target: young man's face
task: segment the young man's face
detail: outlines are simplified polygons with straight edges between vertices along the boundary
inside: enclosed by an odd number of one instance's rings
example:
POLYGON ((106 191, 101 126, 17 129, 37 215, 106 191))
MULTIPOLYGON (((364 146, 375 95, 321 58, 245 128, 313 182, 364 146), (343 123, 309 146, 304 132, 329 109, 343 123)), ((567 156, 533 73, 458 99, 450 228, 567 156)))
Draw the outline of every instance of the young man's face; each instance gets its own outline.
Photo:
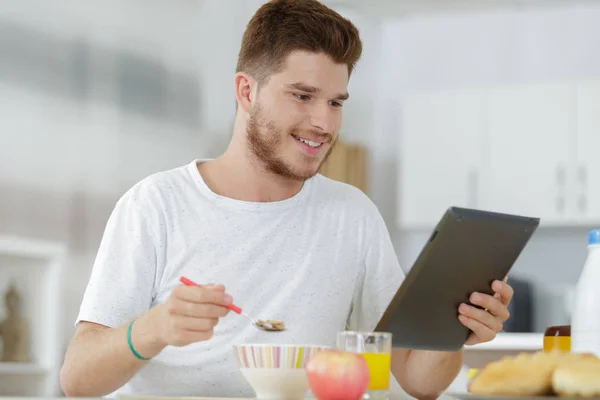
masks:
POLYGON ((250 114, 247 132, 248 142, 252 151, 268 170, 286 178, 300 180, 308 179, 316 174, 332 150, 341 125, 343 101, 347 98, 348 68, 346 64, 337 64, 326 55, 299 51, 289 54, 282 71, 270 76, 261 87, 250 114))

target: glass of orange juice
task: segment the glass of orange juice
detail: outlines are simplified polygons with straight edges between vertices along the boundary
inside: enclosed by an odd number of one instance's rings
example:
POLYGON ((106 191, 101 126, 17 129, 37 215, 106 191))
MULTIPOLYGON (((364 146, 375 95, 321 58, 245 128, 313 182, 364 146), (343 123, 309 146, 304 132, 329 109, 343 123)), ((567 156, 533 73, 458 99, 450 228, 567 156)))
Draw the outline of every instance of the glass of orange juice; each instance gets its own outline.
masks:
POLYGON ((389 385, 392 343, 392 334, 387 332, 365 332, 346 331, 338 333, 337 340, 337 348, 341 350, 360 353, 366 361, 369 370, 370 378, 368 387, 363 397, 366 400, 382 400, 389 399, 390 395, 390 389, 389 385))
POLYGON ((543 350, 546 352, 555 351, 559 351, 570 352, 571 348, 571 325, 564 325, 562 326, 551 326, 546 329, 544 333, 543 344, 543 350))

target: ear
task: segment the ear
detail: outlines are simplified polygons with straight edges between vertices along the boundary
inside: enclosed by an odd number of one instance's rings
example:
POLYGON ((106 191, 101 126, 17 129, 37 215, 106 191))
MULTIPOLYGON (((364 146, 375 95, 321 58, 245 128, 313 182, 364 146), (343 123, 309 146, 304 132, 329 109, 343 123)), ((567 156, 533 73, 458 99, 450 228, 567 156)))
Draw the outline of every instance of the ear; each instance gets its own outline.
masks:
POLYGON ((234 86, 235 90, 236 100, 239 106, 244 112, 249 114, 253 103, 255 99, 255 93, 256 81, 249 75, 243 72, 235 73, 234 82, 234 86))

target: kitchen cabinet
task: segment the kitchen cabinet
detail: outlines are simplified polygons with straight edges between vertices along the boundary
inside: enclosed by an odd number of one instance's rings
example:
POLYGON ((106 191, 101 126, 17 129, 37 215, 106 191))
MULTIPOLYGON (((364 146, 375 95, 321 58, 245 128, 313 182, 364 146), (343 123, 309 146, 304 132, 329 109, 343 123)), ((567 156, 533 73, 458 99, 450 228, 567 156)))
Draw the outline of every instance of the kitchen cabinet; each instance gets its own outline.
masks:
POLYGON ((544 85, 513 85, 488 88, 486 104, 486 128, 484 133, 487 152, 484 168, 485 186, 481 206, 487 210, 540 217, 545 225, 551 225, 563 222, 568 216, 569 193, 567 176, 570 164, 570 143, 572 138, 574 89, 570 84, 546 84, 544 85))
POLYGON ((576 84, 576 93, 575 152, 575 158, 571 171, 573 203, 571 211, 576 221, 581 224, 600 224, 600 81, 585 81, 576 84))
POLYGON ((400 120, 401 132, 399 143, 398 204, 398 223, 402 226, 406 226, 430 229, 438 220, 448 206, 478 207, 480 203, 480 172, 482 164, 482 138, 481 134, 484 124, 483 92, 478 89, 418 94, 406 97, 403 102, 400 120))
POLYGON ((431 229, 447 207, 454 205, 537 217, 541 218, 541 226, 575 226, 592 227, 600 225, 600 105, 600 80, 483 86, 466 90, 442 90, 408 95, 401 103, 400 124, 397 221, 401 229, 431 229))

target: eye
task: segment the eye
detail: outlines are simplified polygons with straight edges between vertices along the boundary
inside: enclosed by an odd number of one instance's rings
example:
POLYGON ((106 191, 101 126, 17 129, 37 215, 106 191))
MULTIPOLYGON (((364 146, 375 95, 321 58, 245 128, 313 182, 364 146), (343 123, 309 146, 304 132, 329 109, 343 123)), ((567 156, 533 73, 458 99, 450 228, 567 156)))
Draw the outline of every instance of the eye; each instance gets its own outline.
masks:
POLYGON ((294 96, 298 99, 302 101, 306 101, 310 100, 310 96, 303 94, 294 94, 294 96))
POLYGON ((340 108, 344 105, 343 104, 337 101, 330 101, 329 104, 334 107, 336 108, 340 108))

